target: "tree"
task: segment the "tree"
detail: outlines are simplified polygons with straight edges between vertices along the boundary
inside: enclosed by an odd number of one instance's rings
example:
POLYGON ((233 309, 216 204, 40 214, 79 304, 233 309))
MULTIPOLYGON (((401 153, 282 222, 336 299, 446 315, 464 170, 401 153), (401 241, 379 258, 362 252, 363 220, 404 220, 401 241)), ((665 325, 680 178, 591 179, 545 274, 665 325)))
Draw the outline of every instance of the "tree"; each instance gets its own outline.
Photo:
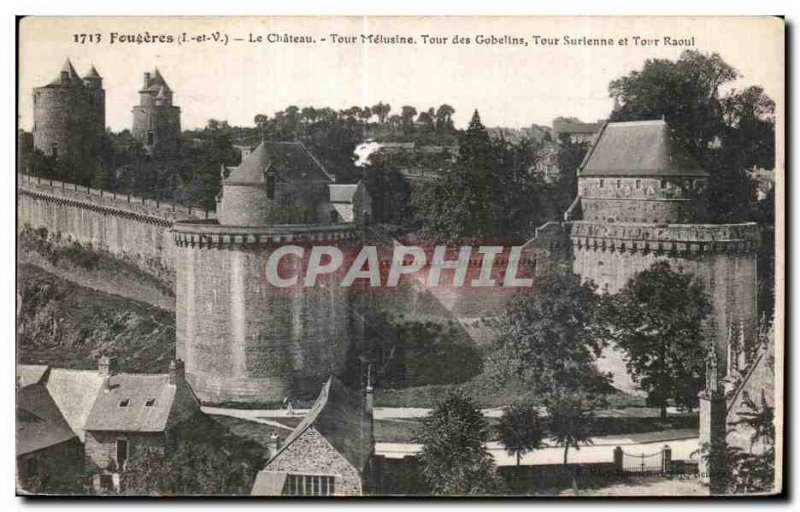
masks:
POLYGON ((600 299, 596 294, 596 287, 592 282, 581 283, 581 278, 567 271, 553 269, 542 284, 534 288, 532 292, 512 302, 500 317, 484 320, 494 332, 491 354, 486 366, 498 383, 514 377, 528 385, 535 394, 548 394, 563 390, 578 390, 595 391, 603 389, 609 377, 597 373, 594 364, 603 347, 606 334, 598 317, 602 311, 600 299))
POLYGON ((506 407, 497 427, 499 437, 509 455, 516 455, 516 462, 519 467, 522 455, 542 447, 543 427, 536 408, 530 403, 516 402, 506 407))
MULTIPOLYGON (((546 406, 549 416, 549 428, 551 440, 558 446, 564 446, 564 454, 563 463, 566 470, 568 459, 568 452, 570 447, 574 447, 576 451, 580 449, 580 445, 588 445, 593 444, 591 438, 591 429, 594 419, 592 402, 582 395, 569 393, 562 394, 551 395, 546 402, 546 406)), ((573 471, 571 475, 573 486, 577 493, 577 477, 573 471)))
POLYGON ((676 404, 691 407, 696 406, 696 395, 701 387, 705 369, 704 362, 707 342, 704 331, 704 322, 711 310, 709 300, 701 284, 696 281, 691 274, 675 272, 667 261, 659 261, 647 269, 634 275, 627 283, 611 300, 607 317, 614 342, 625 353, 626 365, 633 378, 648 394, 648 403, 660 407, 661 417, 666 417, 667 400, 674 399, 676 404))
POLYGON ((443 131, 452 129, 453 127, 452 115, 455 113, 455 109, 451 106, 447 104, 443 104, 436 110, 435 117, 435 127, 437 131, 443 131))
POLYGON ((488 494, 496 492, 500 489, 500 480, 496 473, 494 462, 485 445, 488 438, 488 426, 475 402, 460 391, 451 391, 437 406, 426 420, 422 428, 421 439, 424 445, 420 456, 423 476, 429 484, 433 493, 443 495, 488 494))
POLYGON ((379 102, 379 103, 371 107, 372 113, 377 116, 380 124, 384 124, 388 115, 391 110, 391 106, 388 104, 384 104, 383 102, 379 102))
POLYGON ((666 59, 649 59, 642 69, 610 82, 609 91, 615 102, 615 107, 610 117, 611 121, 632 121, 664 118, 675 131, 675 135, 712 177, 709 181, 708 195, 712 220, 719 222, 739 222, 746 220, 755 201, 752 182, 746 171, 754 167, 774 168, 774 103, 760 87, 750 87, 740 91, 733 89, 722 95, 719 89, 739 77, 738 73, 716 53, 709 55, 687 49, 676 62, 666 59))
POLYGON ((412 106, 405 105, 401 107, 401 121, 402 125, 406 127, 410 127, 414 123, 414 118, 417 114, 416 108, 412 106))
POLYGON ((577 196, 577 171, 585 156, 589 148, 589 143, 585 141, 574 142, 568 133, 559 135, 559 142, 557 156, 557 160, 559 172, 556 189, 552 195, 555 218, 559 218, 569 207, 572 202, 577 196))

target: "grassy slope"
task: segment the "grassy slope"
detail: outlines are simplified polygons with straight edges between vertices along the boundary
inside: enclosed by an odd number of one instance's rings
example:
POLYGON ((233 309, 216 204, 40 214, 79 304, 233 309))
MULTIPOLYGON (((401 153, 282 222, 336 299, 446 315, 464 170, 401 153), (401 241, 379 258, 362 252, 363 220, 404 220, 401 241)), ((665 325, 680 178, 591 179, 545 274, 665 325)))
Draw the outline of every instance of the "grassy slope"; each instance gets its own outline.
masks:
POLYGON ((120 369, 127 372, 165 372, 174 353, 175 339, 175 318, 173 313, 136 301, 86 288, 57 277, 32 265, 22 264, 17 270, 19 312, 17 346, 17 359, 19 363, 41 364, 82 369, 96 368, 96 358, 104 354, 117 356, 120 369))

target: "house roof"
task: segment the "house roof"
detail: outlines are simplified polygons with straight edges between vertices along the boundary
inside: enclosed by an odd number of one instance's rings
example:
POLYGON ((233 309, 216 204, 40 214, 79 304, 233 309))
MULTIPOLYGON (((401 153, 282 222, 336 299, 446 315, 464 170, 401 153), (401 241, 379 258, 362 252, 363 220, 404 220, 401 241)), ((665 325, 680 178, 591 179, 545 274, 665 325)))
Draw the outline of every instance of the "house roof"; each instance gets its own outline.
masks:
POLYGON ((358 189, 359 184, 329 184, 329 201, 332 203, 352 203, 355 195, 358 189))
POLYGON ((364 412, 361 397, 355 392, 346 388, 336 377, 330 377, 323 387, 316 401, 308 413, 288 437, 282 447, 271 459, 277 458, 283 452, 308 429, 313 427, 354 467, 359 471, 363 470, 372 452, 370 424, 369 419, 364 412))
POLYGON ((84 427, 88 431, 117 431, 160 432, 166 429, 176 392, 176 386, 169 384, 169 374, 118 374, 110 376, 108 390, 104 386, 98 394, 84 427))
POLYGON ((334 181, 333 177, 325 170, 321 164, 307 149, 301 142, 286 142, 264 141, 244 159, 240 165, 232 170, 229 176, 223 180, 223 185, 232 185, 241 184, 245 185, 260 184, 265 181, 265 171, 270 170, 282 179, 293 182, 330 182, 334 181))
POLYGON ((73 431, 77 433, 83 442, 85 436, 85 424, 102 384, 102 378, 96 370, 78 370, 51 368, 47 380, 47 389, 73 431))
POLYGON ((264 471, 259 472, 256 476, 251 493, 251 495, 260 496, 278 496, 282 494, 283 489, 288 473, 284 472, 264 471))
POLYGON ((16 365, 17 384, 22 387, 42 382, 46 379, 46 373, 50 366, 44 365, 16 365))
POLYGON ((578 172, 579 176, 708 176, 680 143, 665 121, 659 120, 615 123, 608 123, 601 132, 585 158, 578 172))
POLYGON ((75 433, 71 428, 50 395, 45 385, 41 383, 36 383, 24 387, 17 392, 16 401, 16 425, 17 455, 29 453, 62 443, 77 437, 75 433))

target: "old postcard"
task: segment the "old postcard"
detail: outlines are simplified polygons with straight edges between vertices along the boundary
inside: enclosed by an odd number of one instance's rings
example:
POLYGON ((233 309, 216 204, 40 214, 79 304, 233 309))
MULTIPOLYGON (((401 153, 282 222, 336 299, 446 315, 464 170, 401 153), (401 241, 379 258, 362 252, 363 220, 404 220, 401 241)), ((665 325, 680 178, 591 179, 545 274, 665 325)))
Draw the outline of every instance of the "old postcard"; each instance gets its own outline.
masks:
POLYGON ((773 496, 782 492, 784 339, 783 199, 784 153, 784 21, 771 17, 26 17, 18 19, 16 486, 18 495, 207 496, 773 496))

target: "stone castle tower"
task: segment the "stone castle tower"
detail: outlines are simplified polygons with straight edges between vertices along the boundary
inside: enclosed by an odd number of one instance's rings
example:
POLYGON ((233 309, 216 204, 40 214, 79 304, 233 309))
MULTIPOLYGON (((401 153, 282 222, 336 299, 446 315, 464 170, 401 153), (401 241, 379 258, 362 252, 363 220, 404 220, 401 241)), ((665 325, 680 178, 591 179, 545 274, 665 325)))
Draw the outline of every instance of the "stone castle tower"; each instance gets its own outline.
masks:
POLYGON ((35 148, 41 150, 46 155, 69 159, 79 165, 91 166, 97 159, 98 139, 105 133, 105 93, 102 83, 102 78, 94 67, 81 79, 68 58, 57 77, 47 85, 35 88, 33 92, 34 110, 33 141, 35 148))
POLYGON ((139 105, 133 107, 133 118, 132 135, 143 144, 149 155, 156 159, 169 159, 177 156, 180 132, 180 108, 173 105, 173 93, 157 68, 154 73, 144 72, 142 89, 139 91, 140 99, 139 105))
POLYGON ((679 144, 668 125, 662 120, 606 124, 599 133, 578 171, 578 196, 566 214, 565 234, 574 272, 595 282, 600 288, 612 293, 618 291, 636 273, 646 269, 658 260, 667 260, 675 270, 692 273, 703 284, 713 308, 708 327, 722 376, 727 375, 728 361, 744 358, 744 352, 731 355, 728 340, 731 326, 735 326, 743 340, 755 341, 757 326, 756 295, 756 254, 758 232, 756 223, 728 224, 710 224, 706 223, 705 192, 709 177, 679 144))
POLYGON ((336 245, 346 256, 360 249, 362 212, 357 209, 353 219, 343 219, 335 215, 339 192, 332 178, 302 144, 289 142, 263 142, 223 179, 216 220, 175 223, 173 230, 176 248, 176 357, 185 361, 187 378, 198 397, 205 403, 267 403, 314 393, 330 374, 341 371, 363 331, 357 311, 364 296, 338 285, 341 274, 322 275, 314 287, 304 287, 302 278, 310 249, 315 245, 336 245), (278 288, 267 277, 269 256, 288 244, 305 248, 306 257, 284 256, 277 271, 283 277, 300 275, 297 284, 278 288))

